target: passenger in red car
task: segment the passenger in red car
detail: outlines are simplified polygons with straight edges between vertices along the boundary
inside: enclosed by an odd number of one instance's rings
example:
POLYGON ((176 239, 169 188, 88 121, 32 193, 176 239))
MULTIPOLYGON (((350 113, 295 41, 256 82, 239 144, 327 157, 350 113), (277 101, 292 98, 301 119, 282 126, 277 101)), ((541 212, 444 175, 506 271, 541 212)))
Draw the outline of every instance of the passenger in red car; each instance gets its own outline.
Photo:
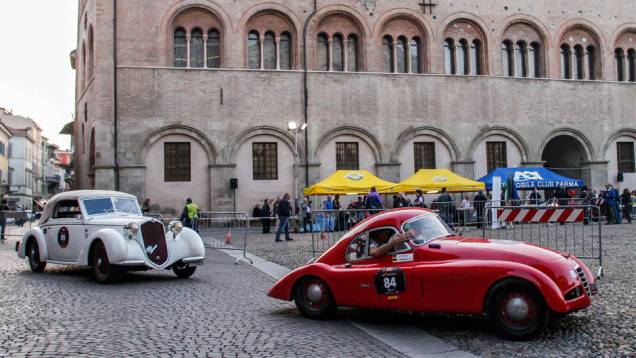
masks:
POLYGON ((370 233, 370 237, 369 252, 370 256, 377 257, 375 258, 381 257, 392 251, 397 246, 404 244, 412 238, 413 234, 412 232, 401 233, 397 233, 389 229, 384 230, 378 230, 370 233))

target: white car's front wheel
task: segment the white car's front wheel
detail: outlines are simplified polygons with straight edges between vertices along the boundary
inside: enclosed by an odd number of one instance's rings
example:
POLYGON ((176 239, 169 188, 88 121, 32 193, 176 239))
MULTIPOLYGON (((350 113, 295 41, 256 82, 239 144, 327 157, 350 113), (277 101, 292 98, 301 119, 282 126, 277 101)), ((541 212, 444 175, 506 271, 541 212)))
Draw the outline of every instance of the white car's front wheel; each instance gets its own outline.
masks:
POLYGON ((109 262, 108 255, 105 246, 101 240, 96 240, 91 249, 91 264, 94 278, 97 282, 102 283, 108 283, 112 281, 116 276, 118 272, 117 268, 109 262))
POLYGON ((196 266, 192 266, 188 264, 184 263, 180 261, 180 262, 175 263, 172 267, 172 268, 174 272, 177 276, 178 277, 183 279, 188 278, 194 274, 196 270, 196 266))
POLYGON ((30 238, 27 243, 26 252, 28 259, 30 268, 32 272, 36 272, 38 273, 43 271, 46 266, 46 262, 42 262, 40 259, 40 253, 39 248, 37 242, 34 238, 30 238))

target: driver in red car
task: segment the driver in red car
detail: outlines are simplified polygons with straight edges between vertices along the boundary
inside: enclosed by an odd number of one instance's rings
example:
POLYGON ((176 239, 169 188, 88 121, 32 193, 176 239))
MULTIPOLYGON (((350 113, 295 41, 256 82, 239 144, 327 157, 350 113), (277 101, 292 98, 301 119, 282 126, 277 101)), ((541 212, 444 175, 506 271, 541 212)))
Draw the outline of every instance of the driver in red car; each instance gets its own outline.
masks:
POLYGON ((369 252, 370 256, 377 258, 381 257, 392 251, 396 247, 402 245, 408 241, 413 237, 413 231, 408 231, 404 233, 394 233, 394 231, 389 229, 379 230, 370 233, 370 237, 369 252))

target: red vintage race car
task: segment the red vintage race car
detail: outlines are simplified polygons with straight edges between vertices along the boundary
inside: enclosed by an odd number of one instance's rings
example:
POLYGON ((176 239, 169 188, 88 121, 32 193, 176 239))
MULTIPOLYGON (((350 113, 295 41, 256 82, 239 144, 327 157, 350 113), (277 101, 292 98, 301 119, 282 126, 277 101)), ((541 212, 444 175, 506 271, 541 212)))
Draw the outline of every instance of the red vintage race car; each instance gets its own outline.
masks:
POLYGON ((457 236, 435 213, 425 209, 411 208, 392 210, 376 215, 360 223, 333 246, 313 262, 291 272, 274 285, 269 293, 271 297, 287 301, 294 300, 301 313, 310 318, 324 319, 335 313, 336 306, 413 311, 485 315, 499 333, 510 339, 526 339, 534 336, 544 329, 552 315, 559 316, 589 307, 591 303, 591 296, 597 293, 595 278, 589 269, 576 257, 521 242, 457 236))

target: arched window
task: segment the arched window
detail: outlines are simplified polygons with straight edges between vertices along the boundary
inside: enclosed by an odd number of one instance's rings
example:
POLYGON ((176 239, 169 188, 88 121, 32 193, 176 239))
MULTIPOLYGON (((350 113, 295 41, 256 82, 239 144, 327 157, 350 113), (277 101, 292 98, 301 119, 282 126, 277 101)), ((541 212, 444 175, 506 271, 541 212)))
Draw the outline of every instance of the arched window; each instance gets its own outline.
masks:
POLYGON ((91 133, 89 143, 89 162, 91 169, 95 166, 95 131, 94 127, 91 131, 91 133))
POLYGON ((524 41, 519 41, 515 46, 515 77, 527 77, 526 53, 526 45, 524 41))
POLYGON ((397 73, 407 73, 408 54, 407 47, 407 40, 403 37, 399 37, 396 45, 397 67, 397 73))
POLYGON ((192 31, 190 41, 190 67, 199 68, 203 67, 204 63, 204 47, 203 34, 200 28, 196 28, 192 31))
POLYGON ((358 43, 356 35, 351 35, 348 37, 347 50, 347 71, 352 72, 358 72, 358 43))
POLYGON ((417 36, 411 40, 410 45, 410 62, 411 70, 410 68, 411 73, 422 73, 421 66, 420 54, 421 54, 420 40, 417 36))
POLYGON ((474 40, 470 48, 470 60, 468 65, 470 66, 470 75, 482 75, 481 60, 481 42, 478 40, 474 40))
POLYGON ((260 40, 258 32, 253 31, 248 34, 248 65, 250 69, 261 69, 261 59, 260 40))
POLYGON ((529 77, 534 78, 539 78, 541 71, 540 72, 541 60, 540 45, 534 41, 530 46, 528 50, 529 51, 528 56, 528 63, 529 77))
POLYGON ((454 41, 451 39, 446 39, 444 45, 444 52, 445 74, 456 74, 455 60, 455 56, 454 41))
POLYGON ((456 50, 457 75, 466 75, 470 72, 469 61, 469 53, 468 44, 466 40, 462 39, 459 45, 456 50))
POLYGON ((94 71, 94 40, 93 31, 92 26, 89 30, 89 47, 88 51, 89 55, 88 64, 88 71, 89 77, 90 79, 93 75, 94 71))
POLYGON ((220 35, 218 31, 214 29, 208 30, 207 46, 206 50, 207 54, 206 64, 208 68, 220 68, 220 35))
POLYGON ((332 47, 332 70, 340 72, 344 70, 344 49, 343 38, 341 34, 337 34, 333 36, 332 47))
POLYGON ((629 82, 636 82, 636 52, 634 49, 630 49, 629 51, 628 49, 627 62, 627 70, 628 74, 627 78, 629 82))
POLYGON ((393 39, 389 36, 385 36, 383 39, 382 51, 383 51, 384 72, 390 73, 394 72, 394 58, 392 45, 393 39))
POLYGON ((589 77, 587 78, 590 80, 595 80, 596 78, 596 54, 595 47, 593 46, 589 46, 588 45, 587 50, 588 61, 587 61, 589 77))
POLYGON ((317 48, 317 64, 318 70, 323 71, 328 71, 329 69, 328 41, 327 35, 323 33, 318 35, 317 48))
POLYGON ((567 44, 563 44, 561 47, 560 53, 560 57, 562 76, 563 79, 571 79, 572 77, 571 64, 572 64, 571 57, 571 53, 570 48, 567 44))
POLYGON ((502 43, 501 54, 502 52, 502 61, 503 75, 512 77, 514 74, 513 55, 513 51, 512 44, 508 39, 502 43))
POLYGON ((584 67, 584 51, 582 46, 578 45, 574 47, 574 56, 572 69, 573 79, 583 79, 584 67))
POLYGON ((81 82, 80 87, 83 89, 86 83, 87 71, 87 65, 86 46, 84 42, 82 45, 82 53, 81 58, 82 62, 81 69, 81 82))
POLYGON ((617 80, 620 81, 625 81, 625 55, 623 49, 619 49, 621 48, 615 50, 615 54, 617 70, 617 80))
POLYGON ((186 31, 182 28, 177 28, 174 33, 174 67, 187 67, 187 48, 186 31))
POLYGON ((292 58, 291 35, 287 32, 281 33, 279 44, 279 56, 280 58, 279 63, 280 69, 285 70, 292 70, 292 58))
POLYGON ((263 52, 264 61, 263 66, 264 69, 275 70, 277 61, 276 54, 276 45, 275 36, 273 32, 267 32, 264 37, 263 52))

